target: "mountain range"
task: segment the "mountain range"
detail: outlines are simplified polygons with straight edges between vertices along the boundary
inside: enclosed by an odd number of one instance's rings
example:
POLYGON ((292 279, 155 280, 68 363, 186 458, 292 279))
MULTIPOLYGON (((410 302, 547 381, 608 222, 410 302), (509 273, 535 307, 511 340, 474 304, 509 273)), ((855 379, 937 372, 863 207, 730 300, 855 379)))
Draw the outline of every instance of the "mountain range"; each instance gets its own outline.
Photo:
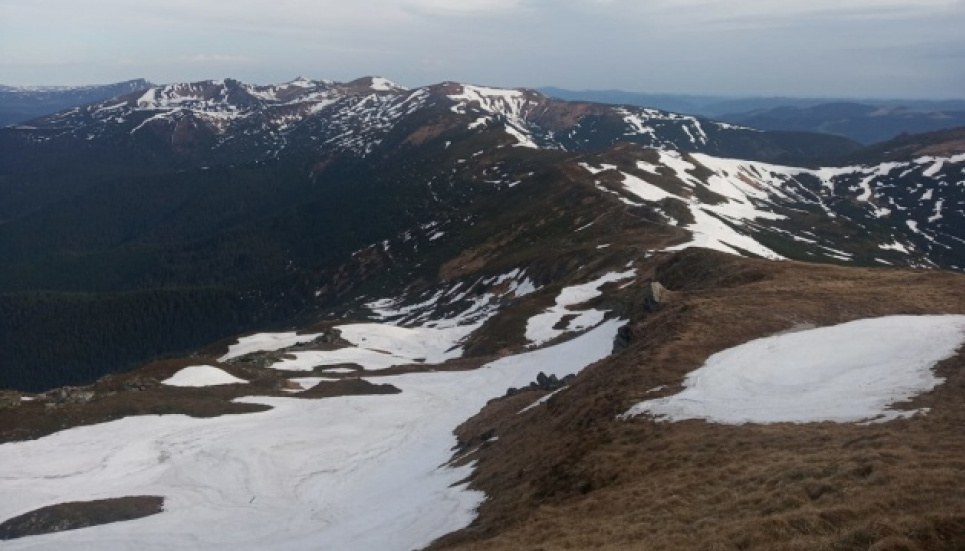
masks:
POLYGON ((21 122, 63 110, 150 88, 152 84, 143 78, 105 85, 77 86, 73 87, 61 86, 17 87, 0 85, 0 127, 21 122))
POLYGON ((338 548, 632 548, 843 549, 889 548, 954 549, 965 540, 956 453, 962 447, 960 320, 965 300, 965 128, 905 136, 869 147, 829 134, 763 130, 645 107, 557 100, 532 90, 502 89, 448 82, 409 90, 379 76, 344 83, 303 79, 265 87, 227 80, 156 86, 0 128, 0 389, 0 454, 11 473, 0 485, 23 499, 0 507, 0 535, 16 549, 138 541, 144 548, 315 548, 323 540, 338 548), (732 404, 787 394, 787 400, 746 413, 711 408, 694 419, 672 399, 713 356, 740 347, 748 366, 784 366, 789 360, 763 355, 790 345, 836 368, 826 386, 808 371, 778 376, 764 370, 716 386, 739 393, 720 400, 732 404), (798 417, 779 415, 803 387, 816 388, 798 417), (892 365, 894 357, 937 370, 944 384, 892 365), (868 409, 831 414, 836 406, 861 402, 868 409), (801 342, 754 341, 796 333, 801 342), (58 449, 78 463, 49 461, 58 449), (62 493, 49 480, 71 480, 62 493))
POLYGON ((820 132, 843 136, 867 145, 892 139, 903 133, 921 133, 965 126, 965 100, 953 100, 793 98, 770 97, 730 98, 726 97, 637 93, 617 91, 578 91, 547 87, 539 89, 549 96, 572 101, 591 101, 652 107, 729 122, 766 130, 803 131, 820 132))

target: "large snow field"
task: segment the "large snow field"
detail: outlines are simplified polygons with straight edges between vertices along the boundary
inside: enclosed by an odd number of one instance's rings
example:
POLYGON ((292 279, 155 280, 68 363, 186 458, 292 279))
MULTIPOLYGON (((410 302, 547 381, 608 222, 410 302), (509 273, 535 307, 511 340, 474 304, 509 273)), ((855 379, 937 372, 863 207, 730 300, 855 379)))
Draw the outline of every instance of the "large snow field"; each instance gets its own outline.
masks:
POLYGON ((519 355, 503 358, 474 371, 418 373, 372 379, 397 386, 403 393, 392 395, 339 397, 317 400, 251 396, 243 401, 268 404, 274 409, 264 412, 202 420, 179 415, 131 417, 99 425, 70 429, 37 440, 0 445, 0 496, 17 496, 0 500, 0 521, 54 503, 135 495, 157 495, 166 497, 164 513, 143 519, 4 542, 4 550, 48 549, 147 550, 191 549, 196 550, 406 550, 425 546, 437 537, 469 525, 484 496, 457 483, 468 476, 472 467, 447 468, 455 441, 453 429, 511 386, 524 386, 541 371, 563 377, 607 356, 620 321, 611 320, 568 342, 519 355))
POLYGON ((586 302, 601 295, 600 289, 604 284, 620 281, 635 276, 635 269, 623 272, 610 272, 590 282, 564 288, 560 292, 555 301, 554 306, 539 314, 532 316, 527 322, 525 337, 533 347, 547 342, 567 332, 581 331, 600 323, 605 318, 605 312, 596 309, 578 310, 573 310, 569 308, 586 302), (566 329, 554 329, 555 325, 568 315, 576 316, 567 325, 566 329))
POLYGON ((913 415, 919 410, 892 410, 890 406, 932 389, 942 382, 931 370, 936 363, 953 355, 965 342, 965 315, 941 316, 893 316, 860 320, 847 323, 758 339, 712 355, 703 366, 689 374, 684 382, 684 390, 673 396, 640 402, 627 412, 626 417, 648 414, 666 421, 702 419, 723 424, 886 421, 913 415))

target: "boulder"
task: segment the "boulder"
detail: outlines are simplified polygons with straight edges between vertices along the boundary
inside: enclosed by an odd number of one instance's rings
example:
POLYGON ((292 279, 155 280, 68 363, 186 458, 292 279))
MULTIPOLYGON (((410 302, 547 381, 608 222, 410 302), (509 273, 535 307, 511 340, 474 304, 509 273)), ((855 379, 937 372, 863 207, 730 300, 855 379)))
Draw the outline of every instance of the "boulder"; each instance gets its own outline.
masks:
POLYGON ((651 313, 658 311, 661 305, 664 292, 666 291, 665 287, 660 283, 656 281, 653 281, 645 286, 645 292, 643 302, 643 307, 646 312, 651 313))
POLYGON ((614 337, 612 353, 617 353, 629 347, 633 337, 631 328, 629 324, 619 327, 616 336, 614 337))

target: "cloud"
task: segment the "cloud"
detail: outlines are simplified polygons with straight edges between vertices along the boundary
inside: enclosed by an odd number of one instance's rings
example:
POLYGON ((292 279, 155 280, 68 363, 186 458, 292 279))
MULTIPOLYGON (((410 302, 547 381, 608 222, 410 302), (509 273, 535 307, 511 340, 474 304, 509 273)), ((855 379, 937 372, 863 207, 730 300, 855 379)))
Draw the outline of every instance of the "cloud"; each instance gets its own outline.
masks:
POLYGON ((183 56, 179 59, 184 62, 195 63, 221 63, 234 64, 251 63, 256 60, 250 57, 239 55, 230 55, 214 53, 200 53, 191 55, 183 56))
POLYGON ((914 79, 915 88, 931 94, 960 95, 963 72, 949 69, 947 60, 960 58, 965 49, 965 2, 961 0, 449 0, 270 0, 166 0, 162 3, 121 0, 0 0, 0 59, 6 80, 56 82, 68 74, 60 70, 67 60, 77 65, 77 79, 126 80, 133 66, 116 62, 118 55, 137 61, 136 72, 160 82, 230 76, 260 82, 289 79, 298 74, 320 78, 350 79, 363 74, 381 74, 412 86, 449 79, 508 86, 560 85, 584 88, 622 88, 642 91, 813 94, 863 93, 896 95, 914 79))
POLYGON ((408 10, 416 13, 447 16, 451 15, 460 16, 501 15, 526 7, 526 0, 410 0, 404 3, 408 10))

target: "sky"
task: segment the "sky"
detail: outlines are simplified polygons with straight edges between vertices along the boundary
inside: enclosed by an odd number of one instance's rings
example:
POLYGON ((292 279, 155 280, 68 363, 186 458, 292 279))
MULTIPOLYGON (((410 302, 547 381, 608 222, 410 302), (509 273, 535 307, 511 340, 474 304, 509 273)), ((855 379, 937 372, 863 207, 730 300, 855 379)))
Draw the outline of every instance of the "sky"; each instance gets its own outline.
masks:
POLYGON ((556 86, 573 89, 617 89, 637 92, 772 96, 895 98, 965 98, 965 0, 194 0, 0 0, 0 85, 76 85, 114 82, 142 77, 160 84, 228 77, 259 84, 286 82, 298 76, 344 81, 367 75, 380 75, 410 87, 449 80, 504 87, 556 86))

